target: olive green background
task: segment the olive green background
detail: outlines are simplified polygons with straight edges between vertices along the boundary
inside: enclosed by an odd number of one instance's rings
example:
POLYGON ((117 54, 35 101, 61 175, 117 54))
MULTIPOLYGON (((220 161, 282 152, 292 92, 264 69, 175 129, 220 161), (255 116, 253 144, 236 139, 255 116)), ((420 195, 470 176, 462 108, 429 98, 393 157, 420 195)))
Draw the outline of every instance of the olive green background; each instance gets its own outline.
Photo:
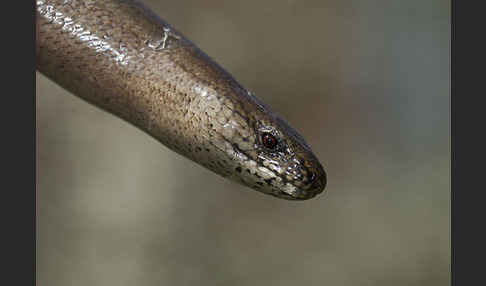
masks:
POLYGON ((161 1, 145 2, 235 76, 239 81, 290 122, 308 141, 328 172, 327 193, 309 201, 291 202, 264 195, 228 181, 174 153, 131 125, 84 102, 37 73, 37 285, 421 285, 450 285, 450 2, 434 0, 367 0, 335 0, 161 1))

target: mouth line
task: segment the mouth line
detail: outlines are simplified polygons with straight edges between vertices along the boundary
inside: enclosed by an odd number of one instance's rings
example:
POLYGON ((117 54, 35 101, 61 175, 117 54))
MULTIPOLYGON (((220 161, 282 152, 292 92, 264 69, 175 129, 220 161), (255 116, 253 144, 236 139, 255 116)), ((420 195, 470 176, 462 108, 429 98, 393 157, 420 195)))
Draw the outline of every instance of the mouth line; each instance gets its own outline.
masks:
POLYGON ((312 193, 307 193, 307 194, 303 196, 299 195, 295 196, 289 195, 289 194, 282 191, 281 191, 277 194, 272 194, 278 197, 286 200, 295 201, 304 201, 312 198, 316 196, 318 194, 312 193))
POLYGON ((284 189, 279 189, 277 193, 272 193, 273 195, 287 200, 300 201, 307 200, 313 198, 319 194, 323 191, 317 192, 306 190, 304 190, 298 187, 291 184, 287 183, 288 186, 287 189, 293 188, 292 192, 291 190, 287 191, 284 189))

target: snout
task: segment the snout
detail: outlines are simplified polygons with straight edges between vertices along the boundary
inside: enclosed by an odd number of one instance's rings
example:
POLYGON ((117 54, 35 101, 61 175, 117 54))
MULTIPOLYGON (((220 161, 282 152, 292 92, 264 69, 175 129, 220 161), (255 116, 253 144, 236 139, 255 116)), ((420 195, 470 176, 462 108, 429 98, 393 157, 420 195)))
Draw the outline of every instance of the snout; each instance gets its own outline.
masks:
POLYGON ((282 197, 289 200, 307 200, 315 197, 323 192, 326 186, 327 182, 327 175, 323 167, 318 161, 314 161, 311 167, 303 168, 299 174, 300 180, 292 182, 294 183, 292 187, 288 187, 293 191, 286 192, 282 197))

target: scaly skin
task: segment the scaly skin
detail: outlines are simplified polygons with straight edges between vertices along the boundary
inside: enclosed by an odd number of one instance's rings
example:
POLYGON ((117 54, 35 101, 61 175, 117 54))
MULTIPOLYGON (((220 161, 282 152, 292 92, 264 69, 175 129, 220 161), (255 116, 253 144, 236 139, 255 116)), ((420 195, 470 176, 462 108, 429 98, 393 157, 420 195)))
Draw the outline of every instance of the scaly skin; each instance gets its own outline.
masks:
POLYGON ((38 0, 37 4, 38 22, 38 44, 37 69, 63 87, 83 99, 133 124, 176 152, 223 176, 244 184, 258 191, 284 199, 301 200, 312 198, 324 190, 326 183, 325 171, 301 136, 240 84, 227 72, 178 32, 138 1, 128 0, 38 0), (265 147, 262 137, 270 133, 278 142, 275 148, 265 147))

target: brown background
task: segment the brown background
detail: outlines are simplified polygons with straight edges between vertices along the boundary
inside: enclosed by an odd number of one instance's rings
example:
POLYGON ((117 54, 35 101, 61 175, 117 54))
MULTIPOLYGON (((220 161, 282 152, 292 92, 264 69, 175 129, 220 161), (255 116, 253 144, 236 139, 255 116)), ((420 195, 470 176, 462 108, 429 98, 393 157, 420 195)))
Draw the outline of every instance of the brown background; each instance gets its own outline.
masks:
POLYGON ((335 0, 159 1, 153 0, 146 3, 232 73, 243 84, 276 110, 304 135, 328 171, 327 194, 306 202, 290 202, 257 193, 228 181, 177 155, 129 124, 78 99, 37 73, 37 285, 388 285, 448 285, 450 278, 450 25, 450 1, 424 0, 335 0))

